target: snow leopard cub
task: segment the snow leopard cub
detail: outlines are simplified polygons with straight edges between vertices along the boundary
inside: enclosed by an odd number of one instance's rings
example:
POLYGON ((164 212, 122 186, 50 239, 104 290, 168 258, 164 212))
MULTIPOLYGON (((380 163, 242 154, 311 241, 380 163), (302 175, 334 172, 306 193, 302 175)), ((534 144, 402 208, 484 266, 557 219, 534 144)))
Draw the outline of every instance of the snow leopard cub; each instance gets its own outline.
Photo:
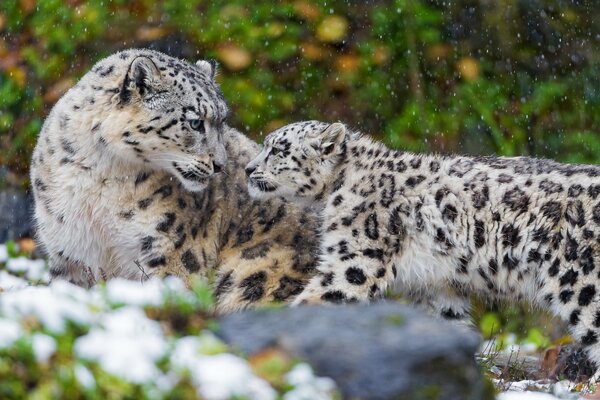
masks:
POLYGON ((588 165, 571 165, 533 158, 474 157, 413 154, 389 149, 382 144, 348 130, 343 124, 309 121, 288 125, 268 135, 261 153, 246 167, 251 196, 264 199, 277 196, 322 206, 321 251, 318 273, 295 302, 333 302, 366 301, 378 295, 392 283, 424 295, 439 313, 450 318, 462 317, 469 312, 468 294, 475 293, 489 299, 524 300, 547 309, 568 322, 573 336, 589 349, 590 357, 600 363, 600 310, 599 271, 595 266, 600 257, 600 167, 588 165))

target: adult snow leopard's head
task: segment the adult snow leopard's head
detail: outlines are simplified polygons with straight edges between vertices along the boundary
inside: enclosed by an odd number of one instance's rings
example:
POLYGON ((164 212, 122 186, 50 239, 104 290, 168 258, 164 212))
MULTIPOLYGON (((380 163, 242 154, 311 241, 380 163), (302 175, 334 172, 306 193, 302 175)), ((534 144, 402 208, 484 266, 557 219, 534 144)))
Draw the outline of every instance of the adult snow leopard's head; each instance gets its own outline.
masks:
MULTIPOLYGON (((80 84, 89 83, 91 88, 112 94, 105 121, 97 121, 91 130, 99 132, 104 142, 119 159, 141 163, 147 167, 169 171, 181 181, 185 188, 191 191, 198 191, 205 188, 211 175, 220 171, 224 166, 227 160, 222 134, 226 128, 225 122, 228 112, 228 107, 215 80, 216 62, 200 60, 194 65, 155 51, 134 49, 117 53, 99 62, 84 78, 80 84)), ((102 108, 105 104, 96 104, 92 109, 102 108)))
POLYGON ((333 180, 333 172, 340 159, 347 133, 346 127, 340 123, 331 124, 317 121, 304 121, 285 126, 269 134, 265 139, 263 148, 256 158, 249 163, 246 168, 249 192, 252 197, 265 199, 278 196, 293 200, 310 202, 316 200, 320 200, 324 190, 333 180))

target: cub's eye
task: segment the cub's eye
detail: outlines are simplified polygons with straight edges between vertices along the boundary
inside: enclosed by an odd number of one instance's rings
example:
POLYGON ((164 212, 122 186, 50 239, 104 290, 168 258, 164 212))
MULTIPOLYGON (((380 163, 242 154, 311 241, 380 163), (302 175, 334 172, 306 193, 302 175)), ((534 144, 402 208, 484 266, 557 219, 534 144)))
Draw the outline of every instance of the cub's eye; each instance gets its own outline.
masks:
POLYGON ((190 127, 193 129, 202 133, 204 133, 205 130, 204 125, 204 121, 200 119, 196 119, 192 120, 189 120, 190 127))
POLYGON ((271 152, 272 155, 275 156, 280 153, 280 149, 276 148, 277 147, 272 147, 271 152))

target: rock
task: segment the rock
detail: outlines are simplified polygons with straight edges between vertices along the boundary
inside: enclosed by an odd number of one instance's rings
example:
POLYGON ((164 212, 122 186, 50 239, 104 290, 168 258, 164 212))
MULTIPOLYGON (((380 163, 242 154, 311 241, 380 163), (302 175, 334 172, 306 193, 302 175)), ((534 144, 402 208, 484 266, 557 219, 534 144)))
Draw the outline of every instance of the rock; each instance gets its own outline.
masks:
POLYGON ((24 237, 31 237, 33 233, 33 199, 31 195, 20 191, 8 189, 0 192, 0 244, 10 240, 15 240, 24 237))
POLYGON ((479 341, 478 335, 464 327, 426 316, 408 306, 390 302, 384 302, 372 305, 358 305, 290 308, 286 309, 248 311, 221 318, 219 335, 232 346, 250 355, 255 354, 267 348, 274 347, 309 362, 320 376, 328 376, 335 380, 345 398, 382 399, 489 399, 493 398, 474 359, 479 341))

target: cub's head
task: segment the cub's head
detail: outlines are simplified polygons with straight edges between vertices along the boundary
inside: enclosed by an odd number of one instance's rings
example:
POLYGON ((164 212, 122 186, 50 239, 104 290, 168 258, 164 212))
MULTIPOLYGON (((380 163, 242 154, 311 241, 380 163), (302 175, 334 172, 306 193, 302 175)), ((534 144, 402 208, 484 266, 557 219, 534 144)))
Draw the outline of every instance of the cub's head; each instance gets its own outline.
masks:
POLYGON ((246 166, 249 193, 252 197, 265 199, 278 196, 297 201, 310 202, 320 199, 325 188, 329 186, 334 179, 334 170, 340 161, 347 135, 346 127, 340 123, 331 124, 315 121, 305 121, 285 126, 269 134, 265 139, 263 148, 256 158, 246 166))
POLYGON ((200 60, 194 65, 151 50, 129 50, 114 55, 98 63, 90 72, 93 88, 102 91, 114 91, 110 104, 116 104, 116 110, 108 110, 106 121, 97 121, 96 130, 106 144, 123 160, 131 161, 156 169, 166 170, 179 179, 187 190, 199 191, 205 188, 211 175, 220 172, 227 160, 223 139, 228 107, 215 80, 216 62, 200 60))

